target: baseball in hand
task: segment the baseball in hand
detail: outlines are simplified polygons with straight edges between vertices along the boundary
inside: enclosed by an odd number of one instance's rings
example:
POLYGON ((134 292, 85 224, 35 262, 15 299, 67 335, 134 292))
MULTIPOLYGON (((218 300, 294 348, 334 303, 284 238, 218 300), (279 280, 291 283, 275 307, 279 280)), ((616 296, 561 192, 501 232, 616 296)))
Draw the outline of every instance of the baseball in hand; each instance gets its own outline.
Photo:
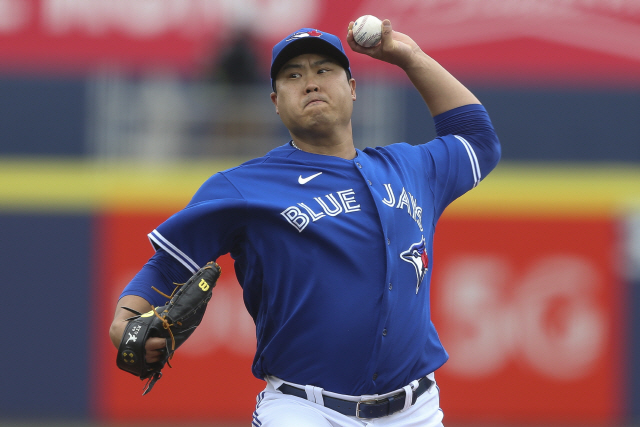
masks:
POLYGON ((352 29, 355 42, 364 47, 371 47, 376 45, 380 40, 382 35, 381 31, 382 21, 373 15, 364 15, 357 19, 354 24, 352 29))

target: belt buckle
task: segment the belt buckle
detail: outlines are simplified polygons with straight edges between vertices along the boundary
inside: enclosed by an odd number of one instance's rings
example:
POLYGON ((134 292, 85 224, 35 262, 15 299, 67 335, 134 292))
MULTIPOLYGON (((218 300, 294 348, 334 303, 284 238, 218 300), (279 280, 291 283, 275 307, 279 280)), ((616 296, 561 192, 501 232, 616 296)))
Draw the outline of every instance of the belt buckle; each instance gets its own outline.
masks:
POLYGON ((360 414, 360 406, 362 403, 367 404, 373 404, 387 400, 388 399, 372 399, 368 400, 358 401, 356 407, 356 417, 359 419, 371 419, 369 418, 361 417, 360 414))

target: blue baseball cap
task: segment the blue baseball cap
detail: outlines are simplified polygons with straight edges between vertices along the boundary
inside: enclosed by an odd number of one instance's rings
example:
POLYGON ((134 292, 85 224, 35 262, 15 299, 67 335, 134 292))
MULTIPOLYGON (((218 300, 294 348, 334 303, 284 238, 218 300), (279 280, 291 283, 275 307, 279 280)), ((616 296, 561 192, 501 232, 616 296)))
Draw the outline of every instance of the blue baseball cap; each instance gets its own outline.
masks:
POLYGON ((285 37, 285 38, 275 45, 272 51, 271 76, 272 89, 275 91, 275 79, 277 74, 285 63, 296 56, 308 53, 314 53, 323 54, 333 58, 347 71, 347 76, 351 78, 351 72, 348 58, 346 55, 340 40, 337 36, 311 28, 303 28, 285 37))

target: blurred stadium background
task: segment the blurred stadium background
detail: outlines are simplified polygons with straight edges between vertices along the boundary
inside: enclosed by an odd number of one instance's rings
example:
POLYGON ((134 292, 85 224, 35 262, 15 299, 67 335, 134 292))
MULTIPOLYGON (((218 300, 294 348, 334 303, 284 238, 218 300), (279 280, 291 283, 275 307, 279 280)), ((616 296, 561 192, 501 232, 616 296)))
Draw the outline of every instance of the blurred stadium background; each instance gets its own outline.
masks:
MULTIPOLYGON (((256 339, 228 258, 222 260, 226 271, 203 324, 150 395, 141 398, 141 381, 117 370, 107 332, 118 293, 152 253, 145 234, 183 205, 207 177, 289 141, 269 100, 268 70, 271 46, 283 36, 301 27, 315 27, 344 37, 348 22, 365 13, 391 19, 396 30, 407 33, 477 94, 488 109, 503 144, 503 162, 480 187, 452 205, 443 217, 436 239, 433 299, 434 321, 452 358, 437 374, 447 426, 633 425, 640 423, 640 37, 640 0, 627 0, 0 0, 0 275, 4 300, 5 346, 0 353, 0 425, 249 425, 256 395, 264 384, 249 374, 256 339)), ((427 108, 400 71, 351 53, 353 75, 358 81, 353 131, 359 148, 401 141, 421 144, 435 135, 427 108)))

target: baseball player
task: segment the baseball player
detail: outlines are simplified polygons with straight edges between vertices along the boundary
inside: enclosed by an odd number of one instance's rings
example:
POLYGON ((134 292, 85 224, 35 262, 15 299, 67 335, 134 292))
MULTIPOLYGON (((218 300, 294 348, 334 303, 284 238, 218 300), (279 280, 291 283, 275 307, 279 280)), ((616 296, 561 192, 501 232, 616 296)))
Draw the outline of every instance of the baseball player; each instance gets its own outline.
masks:
MULTIPOLYGON (((304 28, 286 37, 273 48, 271 71, 272 87, 271 99, 292 140, 261 157, 212 176, 202 185, 186 208, 170 217, 148 235, 157 252, 123 291, 110 332, 116 348, 120 342, 129 306, 142 312, 167 301, 151 285, 169 294, 174 282, 181 283, 200 267, 226 253, 231 253, 246 307, 256 324, 257 349, 252 367, 253 375, 267 382, 253 413, 253 426, 441 426, 443 417, 433 374, 448 358, 430 319, 429 291, 433 259, 434 226, 448 204, 476 185, 495 167, 500 157, 500 144, 485 109, 471 92, 419 48, 409 36, 392 30, 390 20, 382 21, 383 36, 379 45, 365 49, 354 42, 351 22, 346 40, 352 51, 401 67, 424 99, 434 118, 438 138, 419 145, 400 143, 362 150, 354 149, 351 118, 357 88, 340 38, 317 29, 304 28)), ((147 342, 147 360, 154 361, 165 342, 151 337, 147 342)))

